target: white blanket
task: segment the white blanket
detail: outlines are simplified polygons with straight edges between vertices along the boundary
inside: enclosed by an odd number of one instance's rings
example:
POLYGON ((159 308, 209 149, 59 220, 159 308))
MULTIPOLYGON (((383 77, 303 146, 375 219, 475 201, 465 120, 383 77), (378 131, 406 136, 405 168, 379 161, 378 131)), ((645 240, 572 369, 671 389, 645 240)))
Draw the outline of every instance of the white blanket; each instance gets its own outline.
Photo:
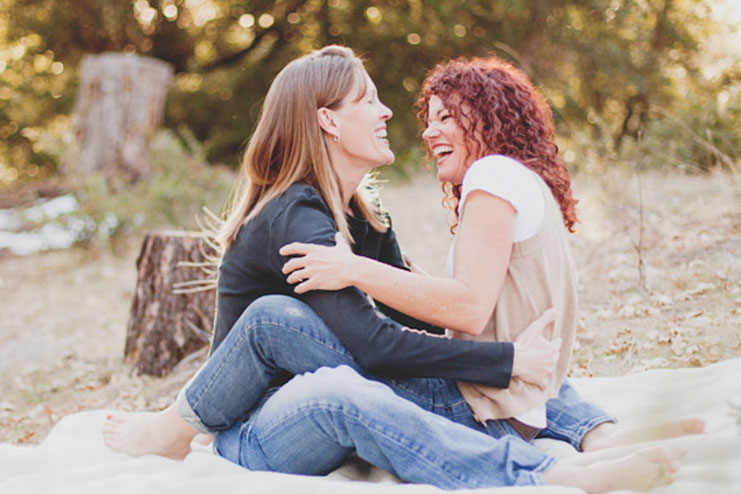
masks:
MULTIPOLYGON (((356 464, 347 465, 328 477, 313 477, 248 471, 214 455, 204 448, 195 450, 182 462, 154 456, 134 458, 112 452, 103 445, 101 430, 107 411, 99 410, 64 417, 39 446, 17 446, 0 444, 0 494, 31 493, 149 493, 172 492, 183 494, 212 492, 220 494, 241 493, 255 494, 262 493, 339 493, 422 494, 444 492, 431 486, 402 484, 389 475, 376 469, 367 470, 356 464)), ((652 491, 664 494, 741 494, 741 357, 703 368, 651 371, 640 374, 611 378, 574 379, 574 384, 584 396, 616 415, 623 424, 644 423, 691 416, 703 417, 707 423, 707 434, 663 441, 667 445, 682 452, 680 472, 674 484, 652 491)), ((518 487, 475 491, 508 494, 580 494, 580 489, 552 487, 518 487)), ((577 455, 566 443, 539 439, 537 445, 556 456, 577 455)), ((605 456, 605 452, 584 455, 586 462, 605 456)), ((632 450, 624 447, 622 453, 632 450)))

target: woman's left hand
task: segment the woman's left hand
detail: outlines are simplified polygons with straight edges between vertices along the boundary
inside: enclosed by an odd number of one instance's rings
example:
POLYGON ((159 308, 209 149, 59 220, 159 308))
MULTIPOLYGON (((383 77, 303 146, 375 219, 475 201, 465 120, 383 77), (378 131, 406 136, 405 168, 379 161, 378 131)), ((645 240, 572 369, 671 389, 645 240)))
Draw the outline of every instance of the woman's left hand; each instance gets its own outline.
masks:
POLYGON ((338 290, 352 285, 352 275, 355 271, 355 264, 359 258, 352 251, 342 234, 338 232, 335 237, 336 245, 332 247, 303 243, 293 243, 283 246, 278 253, 284 256, 296 256, 287 261, 282 268, 282 272, 288 275, 287 282, 291 284, 299 283, 294 287, 294 291, 299 294, 312 290, 338 290))

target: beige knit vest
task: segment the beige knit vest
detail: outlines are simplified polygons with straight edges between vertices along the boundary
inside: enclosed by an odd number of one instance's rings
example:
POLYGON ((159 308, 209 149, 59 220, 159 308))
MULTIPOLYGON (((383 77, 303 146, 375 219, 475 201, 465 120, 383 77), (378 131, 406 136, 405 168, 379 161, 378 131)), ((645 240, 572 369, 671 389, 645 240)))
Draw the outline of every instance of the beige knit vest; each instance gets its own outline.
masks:
POLYGON ((560 335, 563 340, 556 369, 548 386, 544 390, 514 377, 507 389, 494 388, 468 382, 458 382, 458 387, 479 421, 510 418, 542 405, 550 398, 556 397, 568 369, 577 321, 577 274, 569 245, 560 208, 547 185, 538 176, 538 181, 545 198, 545 215, 542 227, 534 237, 513 244, 512 255, 504 283, 492 316, 482 334, 477 336, 451 331, 450 335, 455 338, 484 341, 512 341, 531 323, 550 307, 556 309, 555 335, 560 335))

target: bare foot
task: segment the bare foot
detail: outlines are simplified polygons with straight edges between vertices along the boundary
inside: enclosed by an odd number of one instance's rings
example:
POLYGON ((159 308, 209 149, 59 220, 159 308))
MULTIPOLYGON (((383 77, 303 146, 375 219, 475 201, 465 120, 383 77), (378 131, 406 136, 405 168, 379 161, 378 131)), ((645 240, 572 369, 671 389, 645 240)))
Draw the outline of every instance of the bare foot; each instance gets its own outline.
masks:
POLYGON ((189 453, 191 440, 198 432, 181 419, 173 406, 163 411, 155 413, 146 412, 130 413, 116 413, 109 416, 103 427, 103 435, 105 444, 114 451, 126 453, 132 456, 140 456, 148 454, 153 454, 175 459, 182 459, 189 453))
POLYGON ((589 452, 619 446, 643 442, 672 438, 687 435, 704 433, 705 425, 704 420, 697 418, 688 418, 651 425, 641 426, 625 426, 608 423, 601 424, 587 434, 582 441, 582 451, 589 452))
POLYGON ((550 485, 561 485, 581 488, 592 494, 596 494, 618 490, 648 491, 658 486, 668 484, 674 481, 675 475, 679 468, 677 463, 672 460, 668 450, 662 447, 644 449, 625 457, 604 461, 587 466, 575 466, 558 463, 548 470, 544 476, 546 483, 550 485))
POLYGON ((193 441, 199 444, 206 446, 210 445, 213 442, 214 436, 209 434, 205 434, 201 433, 196 436, 193 441))

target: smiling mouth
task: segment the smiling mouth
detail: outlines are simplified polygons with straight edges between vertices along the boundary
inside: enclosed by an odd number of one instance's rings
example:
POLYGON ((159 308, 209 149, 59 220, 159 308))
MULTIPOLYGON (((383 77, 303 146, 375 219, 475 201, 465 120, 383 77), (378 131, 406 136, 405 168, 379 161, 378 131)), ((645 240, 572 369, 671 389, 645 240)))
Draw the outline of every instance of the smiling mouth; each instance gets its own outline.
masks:
POLYGON ((441 145, 434 148, 433 151, 433 155, 437 158, 438 162, 442 161, 444 159, 454 152, 452 146, 441 145))

